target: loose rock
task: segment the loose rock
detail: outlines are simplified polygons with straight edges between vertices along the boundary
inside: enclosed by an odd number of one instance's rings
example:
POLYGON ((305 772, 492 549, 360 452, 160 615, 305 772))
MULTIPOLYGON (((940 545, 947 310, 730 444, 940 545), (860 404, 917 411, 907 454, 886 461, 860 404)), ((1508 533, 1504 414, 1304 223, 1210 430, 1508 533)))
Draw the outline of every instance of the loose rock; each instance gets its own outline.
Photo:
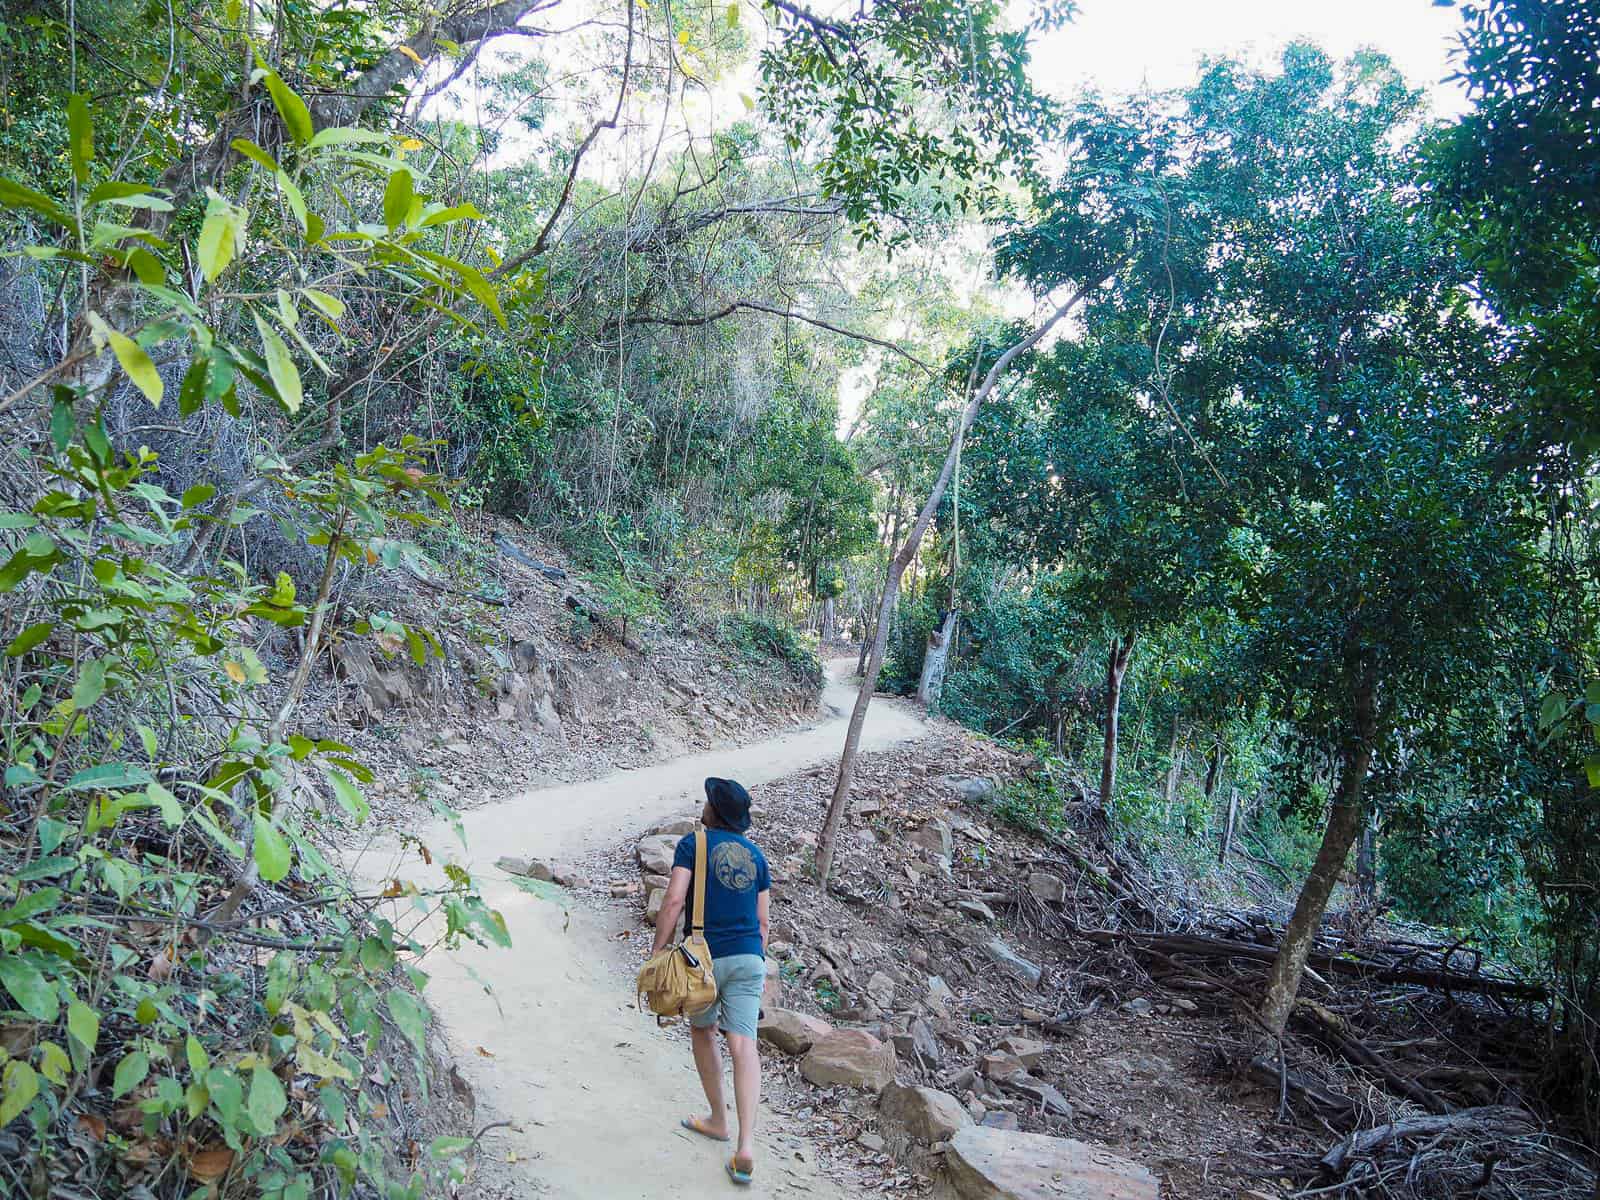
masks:
POLYGON ((946 1155, 947 1175, 945 1195, 967 1200, 1127 1200, 1159 1200, 1159 1180, 1143 1167, 1124 1159, 1099 1146, 1069 1139, 975 1125, 955 1132, 946 1155))
POLYGON ((819 1086, 843 1086, 880 1093, 895 1078, 895 1057, 893 1049, 867 1033, 857 1030, 835 1030, 815 1042, 801 1064, 801 1074, 807 1081, 819 1086))
POLYGON ((680 837, 669 835, 654 835, 641 840, 637 847, 637 859, 643 871, 647 874, 667 876, 671 873, 674 855, 680 837))
POLYGON ((903 1155, 912 1144, 928 1146, 948 1139, 959 1130, 973 1124, 972 1117, 955 1097, 947 1093, 924 1087, 910 1087, 892 1083, 884 1090, 879 1103, 879 1126, 897 1155, 903 1155))
POLYGON ((1029 875, 1028 886, 1031 894, 1041 902, 1053 904, 1062 903, 1066 900, 1067 890, 1065 882, 1057 876, 1043 872, 1035 872, 1029 875))
POLYGON ((999 938, 986 943, 985 950, 1005 974, 1031 986, 1037 986, 1042 978, 1042 968, 1014 952, 999 938))
POLYGON ((758 1039, 768 1043, 787 1055, 801 1055, 810 1050, 816 1042, 835 1032, 828 1022, 804 1013, 778 1008, 769 1008, 758 1024, 757 1033, 758 1039))

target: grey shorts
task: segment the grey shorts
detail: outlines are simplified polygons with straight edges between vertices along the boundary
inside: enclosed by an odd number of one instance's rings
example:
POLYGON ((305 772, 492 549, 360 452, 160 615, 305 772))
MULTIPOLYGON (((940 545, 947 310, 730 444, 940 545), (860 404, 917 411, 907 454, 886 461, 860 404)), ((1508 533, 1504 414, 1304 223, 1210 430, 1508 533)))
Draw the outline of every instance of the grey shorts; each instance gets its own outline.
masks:
POLYGON ((718 989, 718 1000, 704 1011, 691 1017, 691 1024, 697 1028, 719 1027, 726 1033, 755 1038, 766 977, 766 961, 763 955, 744 954, 717 958, 713 961, 713 970, 718 989))

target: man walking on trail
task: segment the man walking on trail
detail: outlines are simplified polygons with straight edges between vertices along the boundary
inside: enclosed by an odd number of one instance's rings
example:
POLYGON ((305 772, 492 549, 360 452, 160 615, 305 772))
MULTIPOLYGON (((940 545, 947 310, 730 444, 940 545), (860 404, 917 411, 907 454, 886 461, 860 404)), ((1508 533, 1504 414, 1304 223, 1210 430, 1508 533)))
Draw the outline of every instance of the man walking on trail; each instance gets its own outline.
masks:
MULTIPOLYGON (((683 1118, 682 1127, 714 1140, 730 1141, 722 1078, 722 1061, 716 1037, 719 1028, 726 1039, 732 1060, 738 1127, 737 1149, 725 1170, 736 1184, 750 1184, 754 1169, 754 1133, 760 1086, 760 1070, 756 1034, 766 976, 765 947, 768 939, 770 886, 768 867, 762 852, 744 835, 750 826, 750 796, 738 782, 710 777, 705 782, 706 803, 701 816, 707 835, 707 869, 704 934, 712 956, 719 999, 704 1012, 690 1018, 693 1057, 709 1106, 709 1116, 683 1118)), ((689 834, 678 843, 666 896, 658 913, 652 956, 671 944, 693 882, 696 836, 689 834)))

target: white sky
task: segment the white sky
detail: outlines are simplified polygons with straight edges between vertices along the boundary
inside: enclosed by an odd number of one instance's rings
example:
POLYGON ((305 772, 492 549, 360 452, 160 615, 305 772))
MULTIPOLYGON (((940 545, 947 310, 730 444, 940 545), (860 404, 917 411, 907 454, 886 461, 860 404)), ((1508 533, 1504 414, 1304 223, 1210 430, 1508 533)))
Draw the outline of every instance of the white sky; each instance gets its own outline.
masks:
POLYGON ((1462 20, 1458 10, 1424 0, 1080 0, 1076 19, 1034 45, 1035 79, 1063 98, 1087 82, 1109 97, 1147 85, 1157 89, 1182 86, 1194 80, 1198 61, 1206 55, 1247 54, 1258 63, 1270 62, 1286 43, 1300 37, 1314 41, 1337 59, 1369 46, 1387 54, 1413 85, 1427 88, 1437 116, 1451 116, 1465 110, 1465 98, 1458 86, 1442 82, 1452 70, 1448 55, 1462 20))

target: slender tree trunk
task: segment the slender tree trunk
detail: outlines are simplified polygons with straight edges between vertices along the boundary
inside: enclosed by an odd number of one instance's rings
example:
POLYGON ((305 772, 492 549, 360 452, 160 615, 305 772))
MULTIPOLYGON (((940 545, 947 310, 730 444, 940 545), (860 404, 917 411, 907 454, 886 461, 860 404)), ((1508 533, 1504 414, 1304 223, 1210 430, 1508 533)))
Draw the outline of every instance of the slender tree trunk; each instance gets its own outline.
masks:
POLYGON ((1102 811, 1107 811, 1114 797, 1118 747, 1121 693, 1123 681, 1135 641, 1134 634, 1125 638, 1113 637, 1107 663, 1104 743, 1100 787, 1100 804, 1102 811))
MULTIPOLYGON (((861 650, 856 674, 865 677, 870 649, 876 637, 877 625, 876 621, 864 628, 861 650)), ((891 556, 895 542, 899 535, 900 517, 900 498, 897 491, 891 498, 892 510, 889 523, 889 536, 888 540, 891 556)), ((881 610, 882 597, 888 585, 888 574, 894 570, 892 560, 887 568, 884 589, 879 592, 878 605, 881 610)))
POLYGON ((835 601, 833 597, 825 597, 822 602, 820 640, 825 644, 834 641, 837 635, 836 622, 835 601))
POLYGON ((964 437, 982 405, 1013 360, 1034 346, 1085 298, 1117 273, 1125 260, 1120 259, 1100 277, 1078 289, 1030 334, 1014 344, 998 357, 960 412, 941 471, 898 553, 891 560, 866 669, 849 721, 834 791, 826 813, 817 848, 816 877, 824 886, 830 876, 838 832, 847 808, 864 720, 881 672, 888 633, 902 577, 916 555, 921 539, 930 525, 954 473, 964 437))
POLYGON ((1238 793, 1236 788, 1231 788, 1218 863, 1222 867, 1226 867, 1227 860, 1231 851, 1235 833, 1238 810, 1238 793))
POLYGON ((953 609, 947 613, 941 625, 928 636, 924 659, 917 692, 918 701, 926 708, 937 704, 942 688, 942 684, 955 637, 958 617, 953 609))
POLYGON ((1183 756, 1180 744, 1181 738, 1181 728, 1180 717, 1175 714, 1173 719, 1171 736, 1169 744, 1169 762, 1164 791, 1164 804, 1167 819, 1170 820, 1170 815, 1176 799, 1183 763, 1183 756))
POLYGON ((1204 796, 1208 802, 1212 799, 1222 774, 1226 753, 1220 741, 1215 747, 1208 763, 1204 783, 1204 796))
POLYGON ((1374 814, 1369 813, 1363 823, 1357 848, 1356 863, 1357 886, 1362 900, 1369 905, 1377 899, 1377 823, 1374 814))
POLYGON ((1281 1037, 1295 1002, 1304 967, 1329 899, 1362 825, 1363 791, 1372 755, 1372 742, 1375 729, 1373 684, 1363 681, 1358 695, 1356 727, 1340 752, 1340 776, 1321 847, 1299 897, 1268 978, 1261 1015, 1264 1024, 1275 1035, 1281 1037))

